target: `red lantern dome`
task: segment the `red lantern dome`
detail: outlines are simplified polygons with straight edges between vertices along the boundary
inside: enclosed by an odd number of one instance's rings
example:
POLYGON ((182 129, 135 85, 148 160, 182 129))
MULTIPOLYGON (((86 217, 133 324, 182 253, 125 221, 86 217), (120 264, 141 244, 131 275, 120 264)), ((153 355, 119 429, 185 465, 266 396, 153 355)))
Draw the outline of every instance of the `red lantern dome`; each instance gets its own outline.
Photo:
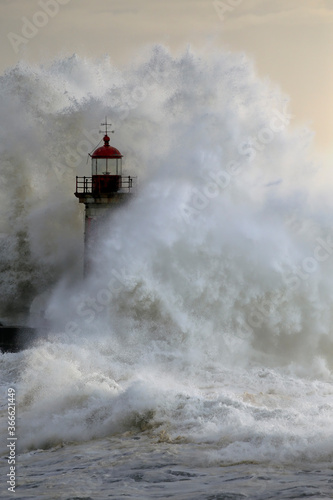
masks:
POLYGON ((117 149, 109 145, 110 140, 109 136, 106 134, 103 139, 104 141, 104 145, 96 149, 92 155, 89 155, 93 158, 121 158, 124 156, 117 149))

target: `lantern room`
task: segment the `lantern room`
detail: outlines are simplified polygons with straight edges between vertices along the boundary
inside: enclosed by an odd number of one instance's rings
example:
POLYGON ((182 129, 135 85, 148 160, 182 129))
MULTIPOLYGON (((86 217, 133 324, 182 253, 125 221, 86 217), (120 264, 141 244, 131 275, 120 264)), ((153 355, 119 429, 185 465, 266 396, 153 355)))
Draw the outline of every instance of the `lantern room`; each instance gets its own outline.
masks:
POLYGON ((122 187, 122 156, 120 152, 109 144, 110 140, 109 136, 106 133, 104 137, 104 145, 96 149, 92 155, 90 155, 92 159, 92 192, 101 194, 111 192, 116 192, 122 187))
POLYGON ((117 149, 109 145, 110 140, 109 136, 106 134, 103 139, 104 141, 104 145, 96 149, 92 155, 90 155, 92 159, 92 176, 99 175, 122 175, 122 159, 123 155, 117 149))

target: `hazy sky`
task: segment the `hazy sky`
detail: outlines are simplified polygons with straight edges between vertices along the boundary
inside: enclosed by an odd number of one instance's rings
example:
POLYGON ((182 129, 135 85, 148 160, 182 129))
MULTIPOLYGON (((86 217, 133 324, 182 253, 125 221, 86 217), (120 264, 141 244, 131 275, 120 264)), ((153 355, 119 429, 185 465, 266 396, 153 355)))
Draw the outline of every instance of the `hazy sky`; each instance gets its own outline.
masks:
POLYGON ((291 97, 291 109, 296 121, 309 124, 316 134, 315 142, 318 148, 333 150, 333 99, 331 90, 333 85, 333 0, 95 0, 0 0, 1 52, 0 72, 22 59, 35 62, 47 60, 56 56, 76 53, 81 56, 98 57, 107 54, 118 64, 127 63, 147 44, 164 43, 176 54, 189 45, 195 50, 213 47, 222 47, 235 51, 244 51, 253 59, 259 75, 268 78, 279 85, 283 92, 291 97))

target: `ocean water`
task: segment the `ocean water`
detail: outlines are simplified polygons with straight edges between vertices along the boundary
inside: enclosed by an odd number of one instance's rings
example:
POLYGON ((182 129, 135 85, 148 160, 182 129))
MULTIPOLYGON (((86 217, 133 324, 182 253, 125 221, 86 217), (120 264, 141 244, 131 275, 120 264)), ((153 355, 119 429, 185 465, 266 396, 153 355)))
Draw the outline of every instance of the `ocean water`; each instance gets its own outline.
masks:
POLYGON ((311 131, 295 125, 288 99, 274 83, 259 78, 247 56, 212 50, 196 53, 189 50, 177 57, 158 45, 142 53, 126 67, 115 67, 109 59, 94 61, 75 56, 35 67, 22 63, 1 75, 1 124, 0 241, 1 283, 0 321, 6 324, 25 324, 39 329, 35 341, 19 353, 1 353, 1 498, 12 498, 5 479, 8 472, 7 390, 16 390, 16 498, 107 499, 252 499, 333 498, 333 387, 332 274, 333 270, 332 189, 328 164, 313 153, 311 131), (110 142, 124 154, 124 174, 138 177, 131 202, 111 213, 100 228, 92 249, 90 274, 83 278, 83 211, 74 195, 76 175, 89 175, 88 155, 100 142, 99 124, 107 116, 115 131, 110 142))

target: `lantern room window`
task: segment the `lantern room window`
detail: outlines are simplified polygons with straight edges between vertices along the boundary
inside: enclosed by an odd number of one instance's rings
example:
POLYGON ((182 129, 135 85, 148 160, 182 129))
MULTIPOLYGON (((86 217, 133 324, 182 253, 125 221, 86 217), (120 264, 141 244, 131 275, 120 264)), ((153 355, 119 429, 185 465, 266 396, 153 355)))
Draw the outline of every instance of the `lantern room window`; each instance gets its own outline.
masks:
POLYGON ((92 175, 122 175, 122 158, 92 158, 92 175))

